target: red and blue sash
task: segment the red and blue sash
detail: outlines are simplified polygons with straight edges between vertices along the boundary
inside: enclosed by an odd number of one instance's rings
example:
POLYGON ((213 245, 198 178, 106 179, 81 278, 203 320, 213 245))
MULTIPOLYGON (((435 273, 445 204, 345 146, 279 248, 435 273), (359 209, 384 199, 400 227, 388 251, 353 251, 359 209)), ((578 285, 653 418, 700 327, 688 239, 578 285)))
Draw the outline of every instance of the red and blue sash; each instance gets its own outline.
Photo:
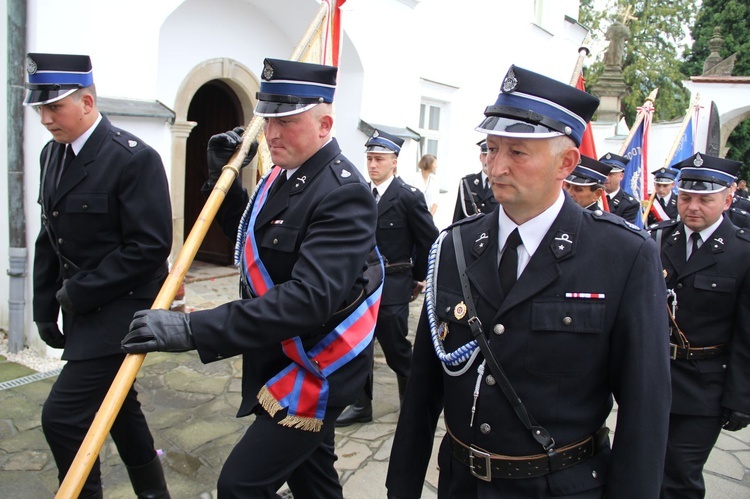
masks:
MULTIPOLYGON (((300 337, 284 340, 281 345, 284 353, 292 362, 263 386, 257 396, 260 403, 273 417, 281 409, 287 409, 287 415, 278 424, 308 431, 320 431, 327 404, 329 387, 327 377, 361 353, 372 342, 382 290, 382 275, 380 285, 345 319, 310 350, 306 352, 300 337)), ((274 284, 260 258, 253 228, 260 212, 268 197, 269 190, 282 168, 275 167, 261 181, 249 206, 249 219, 243 216, 237 241, 244 241, 244 248, 239 247, 236 253, 248 286, 256 297, 263 296, 274 284)))

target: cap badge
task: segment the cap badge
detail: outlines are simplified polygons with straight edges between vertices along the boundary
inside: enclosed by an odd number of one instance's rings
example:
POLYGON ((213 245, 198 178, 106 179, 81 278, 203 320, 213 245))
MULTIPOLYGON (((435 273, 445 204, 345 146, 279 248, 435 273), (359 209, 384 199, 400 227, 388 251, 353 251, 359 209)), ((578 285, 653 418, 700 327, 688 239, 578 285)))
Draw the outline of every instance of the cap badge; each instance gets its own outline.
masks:
POLYGON ((466 315, 467 309, 465 303, 462 301, 455 305, 454 310, 454 316, 456 320, 460 320, 466 315))
POLYGON ((34 60, 29 57, 27 57, 26 62, 26 69, 28 74, 31 75, 35 74, 37 71, 37 65, 34 60))
POLYGON ((607 153, 605 156, 606 159, 610 160, 612 157, 610 153, 607 153))
POLYGON ((696 154, 696 156, 693 162, 694 166, 698 167, 702 166, 704 162, 700 154, 696 154))
POLYGON ((379 133, 377 130, 375 130, 372 135, 373 138, 375 138, 379 137, 380 134, 379 133))
POLYGON ((273 76, 274 72, 273 68, 270 63, 266 61, 264 66, 263 75, 262 75, 265 80, 270 80, 273 76))
POLYGON ((658 171, 661 173, 665 173, 666 171, 666 169, 664 168, 662 168, 658 171))
POLYGON ((132 148, 137 146, 137 141, 133 140, 128 140, 128 146, 132 148))
POLYGON ((507 93, 508 92, 512 92, 518 86, 518 82, 512 69, 507 74, 503 82, 502 87, 502 91, 507 93))

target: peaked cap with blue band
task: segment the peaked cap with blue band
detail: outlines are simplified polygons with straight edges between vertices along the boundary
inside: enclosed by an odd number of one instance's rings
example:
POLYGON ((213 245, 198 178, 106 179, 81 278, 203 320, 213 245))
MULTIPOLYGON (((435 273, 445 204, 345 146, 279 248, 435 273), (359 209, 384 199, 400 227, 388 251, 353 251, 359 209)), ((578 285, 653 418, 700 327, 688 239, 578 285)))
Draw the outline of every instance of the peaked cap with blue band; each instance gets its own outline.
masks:
POLYGON ((332 103, 336 87, 337 68, 332 66, 265 58, 260 90, 256 95, 258 102, 255 109, 255 115, 262 117, 276 117, 287 116, 303 112, 320 103, 332 103))
POLYGON ((480 153, 483 154, 487 154, 488 152, 488 148, 487 144, 486 139, 483 139, 475 144, 480 147, 480 153))
POLYGON ((54 54, 37 53, 28 53, 26 60, 26 71, 28 75, 28 80, 26 84, 27 92, 23 105, 32 106, 48 104, 62 99, 79 89, 94 85, 90 56, 84 55, 54 54))
POLYGON ((678 190, 699 194, 706 194, 718 192, 731 186, 737 179, 738 172, 743 163, 698 153, 682 161, 672 165, 672 168, 680 170, 680 177, 678 183, 678 190))
POLYGON ((654 175, 654 179, 655 183, 660 184, 670 184, 674 182, 676 178, 680 171, 670 168, 663 167, 651 173, 654 175))
POLYGON ((599 159, 599 161, 612 166, 611 172, 614 173, 620 172, 624 172, 625 168, 629 161, 627 158, 613 153, 607 153, 599 159))
POLYGON ((475 130, 486 134, 522 138, 549 138, 563 135, 570 137, 579 147, 586 127, 598 106, 599 99, 572 86, 522 68, 512 65, 504 78, 499 95, 495 104, 487 107, 484 113, 486 118, 475 130))
POLYGON ((367 153, 392 153, 398 156, 404 141, 404 139, 388 133, 381 130, 375 129, 365 145, 367 153))
POLYGON ((606 164, 589 157, 581 155, 579 163, 574 170, 565 180, 567 183, 572 184, 585 186, 594 185, 603 185, 611 169, 611 165, 606 164))

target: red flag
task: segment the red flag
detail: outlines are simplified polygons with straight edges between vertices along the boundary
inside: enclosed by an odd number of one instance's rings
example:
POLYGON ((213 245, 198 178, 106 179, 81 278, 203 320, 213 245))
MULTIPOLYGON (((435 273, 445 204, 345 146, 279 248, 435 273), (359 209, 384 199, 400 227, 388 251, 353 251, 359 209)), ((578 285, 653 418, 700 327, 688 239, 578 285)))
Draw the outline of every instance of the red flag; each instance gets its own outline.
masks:
MULTIPOLYGON (((340 7, 344 4, 346 0, 324 0, 328 6, 329 14, 329 20, 327 24, 327 29, 330 29, 330 41, 331 59, 333 65, 338 67, 341 50, 341 14, 340 7)), ((326 35, 326 42, 328 41, 329 37, 326 35)), ((326 46, 326 50, 328 50, 329 46, 326 46)))
MULTIPOLYGON (((596 152, 594 139, 590 123, 588 123, 583 135, 581 144, 579 147, 581 154, 598 160, 598 156, 596 152)), ((586 91, 584 86, 585 81, 581 73, 576 84, 576 88, 582 91, 586 91)))

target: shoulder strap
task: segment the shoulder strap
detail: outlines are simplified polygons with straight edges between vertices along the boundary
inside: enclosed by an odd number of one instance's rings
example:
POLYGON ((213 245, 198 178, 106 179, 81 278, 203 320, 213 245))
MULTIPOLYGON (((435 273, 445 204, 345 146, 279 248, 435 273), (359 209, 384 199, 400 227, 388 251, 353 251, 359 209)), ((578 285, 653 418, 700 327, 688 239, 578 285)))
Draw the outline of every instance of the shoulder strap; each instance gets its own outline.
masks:
POLYGON ((529 431, 534 439, 541 444, 547 454, 551 457, 556 456, 555 442, 547 430, 538 424, 531 414, 529 413, 511 385, 509 380, 490 349, 482 328, 481 322, 477 316, 468 279, 466 275, 466 267, 460 231, 460 227, 456 226, 452 230, 456 261, 464 299, 469 317, 468 323, 481 351, 491 371, 504 395, 510 403, 520 420, 529 431))
MULTIPOLYGON (((468 194, 474 212, 473 214, 475 215, 480 212, 479 208, 474 200, 474 197, 470 188, 467 181, 466 176, 462 180, 462 185, 464 192, 464 198, 468 194)), ((464 211, 465 209, 465 200, 464 202, 464 211)), ((467 213, 466 214, 467 216, 471 216, 467 213)))

